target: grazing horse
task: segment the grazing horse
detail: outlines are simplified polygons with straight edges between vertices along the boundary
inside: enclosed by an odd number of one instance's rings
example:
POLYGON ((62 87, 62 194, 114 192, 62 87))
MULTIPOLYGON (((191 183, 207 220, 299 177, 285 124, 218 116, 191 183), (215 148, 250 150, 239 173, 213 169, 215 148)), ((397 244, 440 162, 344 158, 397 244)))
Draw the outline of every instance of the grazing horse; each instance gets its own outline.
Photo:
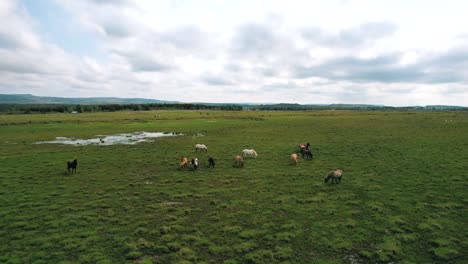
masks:
POLYGON ((233 166, 238 167, 243 167, 244 165, 244 161, 243 157, 242 157, 238 155, 237 154, 234 158, 234 162, 233 166))
POLYGON ((250 155, 254 157, 255 158, 257 158, 258 154, 257 153, 254 149, 245 149, 241 152, 243 152, 243 157, 246 157, 246 155, 250 155))
POLYGON ((296 164, 297 166, 298 160, 298 155, 295 153, 293 153, 293 155, 292 153, 290 157, 291 159, 295 166, 296 164))
POLYGON ((191 162, 193 169, 194 170, 196 170, 197 169, 199 164, 198 165, 198 160, 197 158, 193 158, 191 161, 191 162))
POLYGON ((301 149, 302 158, 308 158, 313 159, 313 155, 311 151, 308 149, 302 148, 304 149, 301 149))
POLYGON ((201 151, 199 152, 203 151, 207 152, 208 149, 207 148, 204 144, 196 144, 195 146, 195 150, 196 152, 201 151))
POLYGON ((209 166, 213 168, 215 167, 215 162, 214 158, 210 156, 208 160, 209 162, 209 166))
POLYGON ((179 167, 179 169, 181 169, 187 167, 188 163, 188 159, 186 157, 182 157, 181 160, 179 167))
POLYGON ((77 163, 77 159, 76 159, 72 161, 67 161, 67 167, 69 174, 71 171, 72 175, 74 173, 76 174, 77 163))
POLYGON ((335 171, 330 171, 325 178, 325 183, 327 183, 330 179, 332 180, 332 184, 336 182, 337 184, 341 182, 342 174, 342 170, 337 170, 335 171))
POLYGON ((308 144, 299 144, 298 146, 300 151, 302 151, 302 149, 309 149, 310 145, 310 143, 306 143, 308 144))

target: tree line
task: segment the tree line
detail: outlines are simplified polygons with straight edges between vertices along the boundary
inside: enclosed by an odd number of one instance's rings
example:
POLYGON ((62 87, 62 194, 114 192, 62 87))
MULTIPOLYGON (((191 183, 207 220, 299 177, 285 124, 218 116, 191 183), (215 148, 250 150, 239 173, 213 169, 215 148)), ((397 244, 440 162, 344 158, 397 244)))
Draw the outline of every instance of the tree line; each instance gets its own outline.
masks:
POLYGON ((152 103, 150 104, 113 104, 91 105, 76 105, 54 104, 0 104, 0 113, 17 114, 25 113, 23 114, 36 113, 68 113, 103 112, 128 111, 168 110, 211 110, 234 111, 238 111, 242 110, 242 106, 238 105, 218 105, 196 104, 187 103, 177 104, 160 104, 152 103))

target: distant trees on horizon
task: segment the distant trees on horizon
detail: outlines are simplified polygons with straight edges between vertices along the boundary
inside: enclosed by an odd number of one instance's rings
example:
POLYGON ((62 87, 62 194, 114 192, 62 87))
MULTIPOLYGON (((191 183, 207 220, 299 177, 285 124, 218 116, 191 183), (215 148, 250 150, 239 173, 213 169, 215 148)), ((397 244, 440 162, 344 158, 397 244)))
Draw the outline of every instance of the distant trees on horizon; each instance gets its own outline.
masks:
POLYGON ((242 106, 238 105, 216 105, 194 104, 187 103, 183 104, 159 104, 154 103, 150 104, 111 104, 89 105, 42 104, 0 104, 0 112, 12 114, 45 113, 67 113, 104 112, 127 111, 138 111, 161 110, 213 110, 234 111, 238 111, 242 110, 242 106))

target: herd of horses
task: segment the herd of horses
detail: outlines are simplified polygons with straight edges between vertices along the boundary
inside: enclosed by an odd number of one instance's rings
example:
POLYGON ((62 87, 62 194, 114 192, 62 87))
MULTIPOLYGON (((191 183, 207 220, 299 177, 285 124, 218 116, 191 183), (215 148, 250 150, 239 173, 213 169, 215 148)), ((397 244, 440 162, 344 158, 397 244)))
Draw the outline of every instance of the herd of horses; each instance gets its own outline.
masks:
MULTIPOLYGON (((239 168, 244 166, 244 159, 248 156, 255 158, 259 157, 257 153, 254 149, 243 149, 242 152, 242 156, 238 155, 234 156, 234 161, 233 166, 239 168)), ((199 163, 198 158, 195 157, 191 159, 190 164, 187 157, 182 157, 179 164, 178 168, 181 169, 189 167, 193 170, 197 170, 199 163)), ((342 170, 335 170, 329 172, 325 178, 325 184, 330 180, 334 183, 340 183, 342 175, 342 170)), ((306 144, 299 144, 299 153, 301 153, 303 159, 313 159, 313 155, 310 149, 310 144, 308 143, 306 144)), ((67 169, 69 173, 76 173, 77 164, 77 159, 71 161, 67 161, 67 169)), ((203 144, 195 144, 195 153, 203 152, 208 153, 208 148, 203 144)), ((298 165, 298 154, 293 152, 290 156, 293 165, 298 165)), ((208 161, 210 167, 215 169, 215 159, 211 156, 209 156, 208 161)))
MULTIPOLYGON (((251 156, 256 159, 258 156, 257 152, 253 149, 243 149, 242 152, 242 156, 238 155, 234 156, 234 160, 233 167, 238 167, 240 168, 244 166, 244 160, 247 156, 251 156)), ((305 144, 298 144, 299 151, 303 159, 313 159, 313 154, 310 148, 310 143, 305 144)), ((334 170, 329 172, 325 178, 326 183, 331 179, 333 183, 340 183, 342 175, 342 170, 334 170)), ((204 152, 207 153, 209 148, 204 144, 195 144, 195 152, 198 153, 204 152)), ((179 169, 181 169, 189 167, 188 157, 182 157, 179 165, 179 169)), ((190 164, 190 168, 195 171, 199 166, 197 158, 192 158, 190 164)), ((293 152, 290 156, 293 165, 298 165, 298 154, 293 152)), ((209 163, 209 167, 214 168, 215 166, 215 159, 211 156, 209 156, 208 161, 209 163)))

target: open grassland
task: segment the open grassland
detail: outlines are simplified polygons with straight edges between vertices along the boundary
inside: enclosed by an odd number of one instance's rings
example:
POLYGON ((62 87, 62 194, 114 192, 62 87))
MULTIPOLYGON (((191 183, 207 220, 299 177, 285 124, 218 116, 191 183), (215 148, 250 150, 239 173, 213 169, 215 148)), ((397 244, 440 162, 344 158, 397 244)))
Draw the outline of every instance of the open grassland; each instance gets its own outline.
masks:
POLYGON ((468 249, 468 116, 466 112, 353 112, 341 111, 273 112, 153 111, 82 114, 14 115, 0 115, 0 263, 390 263, 467 263, 468 249), (161 138, 135 145, 85 146, 33 144, 37 141, 52 140, 58 136, 81 138, 136 131, 159 132, 182 132, 186 136, 161 138), (297 144, 310 142, 315 160, 299 160, 297 167, 290 164, 289 155, 297 150, 297 144), (244 168, 232 168, 232 158, 246 148, 254 148, 259 154, 258 159, 247 158, 244 168), (199 157, 201 165, 198 171, 176 169, 181 156, 199 157), (344 170, 343 181, 339 184, 324 183, 323 178, 331 169, 344 170), (66 173, 66 161, 77 158, 79 163, 76 175, 66 173), (195 154, 193 145, 200 143, 208 145, 209 153, 195 154), (213 155, 217 163, 215 169, 208 168, 208 155, 213 155))

